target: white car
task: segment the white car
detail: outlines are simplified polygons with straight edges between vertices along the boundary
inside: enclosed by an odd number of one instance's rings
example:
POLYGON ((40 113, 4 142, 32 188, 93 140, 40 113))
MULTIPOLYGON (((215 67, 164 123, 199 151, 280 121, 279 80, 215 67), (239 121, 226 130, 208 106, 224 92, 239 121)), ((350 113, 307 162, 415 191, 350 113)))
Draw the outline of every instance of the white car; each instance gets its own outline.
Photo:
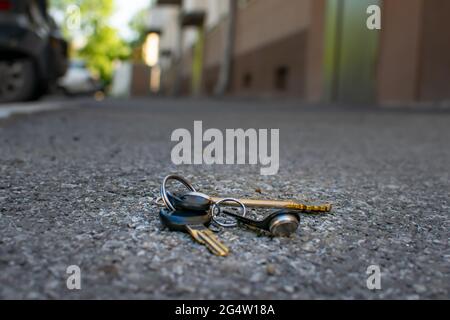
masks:
POLYGON ((101 90, 101 86, 94 78, 91 73, 86 67, 84 61, 77 60, 70 61, 69 67, 64 77, 60 78, 58 84, 59 86, 64 93, 68 95, 85 94, 91 94, 97 91, 101 90))

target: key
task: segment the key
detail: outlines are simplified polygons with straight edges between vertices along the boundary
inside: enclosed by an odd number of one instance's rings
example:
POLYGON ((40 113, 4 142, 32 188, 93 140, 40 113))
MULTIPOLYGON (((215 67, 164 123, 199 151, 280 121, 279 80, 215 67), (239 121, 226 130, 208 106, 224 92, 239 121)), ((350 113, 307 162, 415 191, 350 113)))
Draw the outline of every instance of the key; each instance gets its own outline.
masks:
POLYGON ((209 211, 184 211, 180 210, 172 211, 162 208, 159 213, 160 219, 162 224, 172 231, 180 231, 189 233, 192 237, 195 240, 199 243, 204 245, 214 254, 218 256, 227 256, 229 252, 228 247, 221 243, 214 234, 207 226, 211 223, 212 215, 209 211))
MULTIPOLYGON (((166 189, 167 182, 170 180, 176 180, 184 185, 190 192, 180 195, 175 195, 171 194, 173 201, 178 203, 178 208, 199 211, 208 211, 212 205, 224 198, 212 197, 205 194, 198 193, 189 181, 182 177, 177 175, 170 175, 165 177, 160 188, 161 200, 168 209, 175 210, 176 208, 169 197, 169 193, 166 189)), ((330 212, 332 207, 332 204, 316 205, 310 205, 299 203, 294 201, 278 200, 267 200, 245 199, 235 199, 238 200, 230 204, 234 206, 244 206, 258 208, 270 208, 294 210, 301 212, 317 213, 330 212)))
POLYGON ((197 192, 192 192, 179 196, 168 193, 169 199, 174 206, 178 208, 197 210, 205 209, 211 206, 212 219, 219 225, 225 227, 232 227, 236 225, 236 223, 224 223, 215 218, 221 211, 249 227, 263 230, 275 236, 288 237, 298 229, 300 218, 297 212, 287 209, 282 209, 274 212, 261 221, 253 220, 228 210, 222 210, 218 205, 223 203, 229 205, 232 203, 241 204, 234 199, 220 199, 216 202, 212 202, 208 196, 197 192))
MULTIPOLYGON (((294 210, 304 212, 318 213, 323 212, 330 212, 332 207, 331 204, 317 205, 308 205, 288 200, 269 200, 247 199, 243 199, 237 198, 238 202, 239 201, 247 207, 260 208, 286 209, 290 210, 294 210)), ((211 197, 211 201, 215 203, 222 198, 216 197, 211 197)), ((231 205, 236 206, 236 204, 230 204, 231 205)))
POLYGON ((176 209, 181 210, 205 211, 208 211, 213 203, 210 197, 205 194, 198 192, 189 192, 185 194, 180 195, 176 194, 172 194, 171 192, 167 192, 167 195, 170 201, 176 209))
MULTIPOLYGON (((268 200, 246 199, 236 199, 238 202, 227 202, 223 205, 235 206, 239 206, 238 201, 247 207, 260 208, 267 208, 293 210, 301 212, 320 213, 331 212, 332 204, 316 205, 309 205, 287 200, 268 200)), ((169 199, 177 209, 186 210, 204 211, 208 210, 213 204, 218 202, 224 198, 218 197, 211 197, 205 194, 198 192, 190 192, 180 195, 175 195, 168 192, 169 199)))
POLYGON ((300 221, 300 217, 296 211, 292 211, 285 209, 278 210, 272 213, 262 220, 255 220, 239 215, 232 211, 224 209, 220 209, 217 205, 216 207, 212 209, 214 215, 212 220, 220 225, 222 224, 215 219, 219 212, 223 213, 234 218, 248 227, 252 229, 260 229, 265 231, 276 237, 287 237, 296 232, 298 228, 300 221))

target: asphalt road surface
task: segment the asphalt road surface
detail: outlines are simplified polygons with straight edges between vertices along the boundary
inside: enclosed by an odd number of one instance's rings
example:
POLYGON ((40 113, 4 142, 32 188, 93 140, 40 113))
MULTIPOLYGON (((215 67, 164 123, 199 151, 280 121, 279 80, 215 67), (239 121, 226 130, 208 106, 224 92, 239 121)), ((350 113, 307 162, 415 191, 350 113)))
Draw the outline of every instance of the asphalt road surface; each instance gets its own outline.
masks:
POLYGON ((70 102, 70 106, 34 114, 24 114, 0 120, 0 298, 36 299, 57 298, 219 299, 390 298, 450 298, 449 203, 450 142, 450 112, 399 109, 393 110, 383 109, 306 106, 293 101, 144 99, 140 100, 107 100, 99 102, 84 99, 70 102), (171 172, 187 176, 202 192, 222 196, 294 199, 306 202, 330 202, 334 204, 333 212, 326 215, 302 215, 300 229, 291 238, 271 238, 243 228, 220 229, 217 236, 232 249, 229 257, 215 257, 185 234, 162 230, 154 203, 163 177, 171 172), (175 143, 170 141, 172 130, 179 128, 193 129, 193 120, 203 120, 203 128, 233 128, 280 129, 280 169, 276 176, 260 176, 258 165, 173 165, 169 154, 175 143), (78 265, 81 271, 81 290, 69 290, 66 285, 69 265, 78 265), (367 268, 372 265, 380 266, 381 290, 369 290, 367 268))

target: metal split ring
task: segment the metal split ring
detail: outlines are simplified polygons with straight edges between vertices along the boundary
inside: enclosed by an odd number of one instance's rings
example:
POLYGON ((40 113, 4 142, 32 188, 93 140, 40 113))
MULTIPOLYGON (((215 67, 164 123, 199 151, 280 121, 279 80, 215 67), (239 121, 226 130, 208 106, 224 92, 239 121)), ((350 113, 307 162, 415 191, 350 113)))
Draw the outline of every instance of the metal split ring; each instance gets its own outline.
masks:
POLYGON ((160 194, 165 206, 172 211, 176 210, 172 203, 170 201, 167 195, 166 185, 169 180, 175 180, 180 182, 187 188, 192 192, 196 192, 195 188, 192 185, 189 181, 182 177, 177 175, 169 175, 164 178, 164 179, 162 184, 160 188, 160 194))
POLYGON ((246 216, 246 208, 244 204, 240 201, 234 198, 223 198, 225 199, 221 199, 213 204, 211 207, 212 218, 213 222, 220 226, 228 228, 234 227, 238 224, 237 223, 236 221, 232 222, 221 222, 221 221, 217 219, 218 214, 220 214, 220 204, 224 202, 234 202, 238 204, 242 209, 242 216, 246 216))

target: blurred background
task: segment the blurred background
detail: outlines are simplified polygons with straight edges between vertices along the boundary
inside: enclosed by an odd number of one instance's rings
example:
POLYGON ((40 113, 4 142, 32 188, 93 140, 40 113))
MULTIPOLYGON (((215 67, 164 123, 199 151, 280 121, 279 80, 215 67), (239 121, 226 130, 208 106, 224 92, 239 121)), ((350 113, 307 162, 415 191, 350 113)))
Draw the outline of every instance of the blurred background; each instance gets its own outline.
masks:
POLYGON ((395 103, 442 102, 450 99, 450 2, 446 0, 358 0, 220 0, 140 0, 136 1, 116 0, 0 0, 0 101, 17 101, 35 99, 48 92, 68 95, 81 94, 93 94, 100 99, 106 94, 119 97, 158 95, 189 95, 288 96, 311 102, 370 103, 395 103), (367 9, 371 4, 381 7, 382 30, 369 30, 365 24, 369 16, 367 9))

